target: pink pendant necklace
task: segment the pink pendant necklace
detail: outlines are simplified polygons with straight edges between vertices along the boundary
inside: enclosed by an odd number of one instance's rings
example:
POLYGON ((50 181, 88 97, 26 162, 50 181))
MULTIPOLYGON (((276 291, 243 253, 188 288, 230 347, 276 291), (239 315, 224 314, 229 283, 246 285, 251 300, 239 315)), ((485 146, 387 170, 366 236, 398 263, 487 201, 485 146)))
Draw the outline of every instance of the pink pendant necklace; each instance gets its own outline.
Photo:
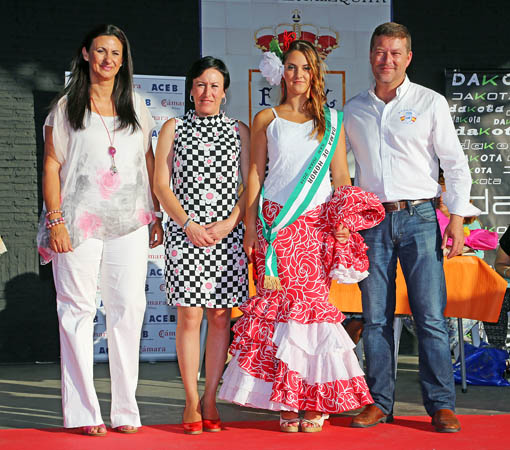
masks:
MULTIPOLYGON (((119 172, 116 166, 115 161, 116 148, 114 147, 115 131, 115 114, 113 117, 113 139, 110 135, 110 133, 96 104, 94 100, 91 95, 91 100, 99 116, 108 135, 108 138, 110 142, 110 146, 108 148, 108 154, 110 155, 112 163, 111 162, 110 172, 114 175, 119 172)), ((113 106, 112 109, 113 112, 113 106)))

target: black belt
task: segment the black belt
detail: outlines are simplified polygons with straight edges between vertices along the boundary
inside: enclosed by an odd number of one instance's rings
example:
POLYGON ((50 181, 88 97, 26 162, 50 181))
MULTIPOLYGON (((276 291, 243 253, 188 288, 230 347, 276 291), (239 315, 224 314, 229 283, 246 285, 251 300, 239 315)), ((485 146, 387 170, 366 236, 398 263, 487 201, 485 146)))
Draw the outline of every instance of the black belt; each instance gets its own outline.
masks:
POLYGON ((384 207, 386 212, 393 212, 408 209, 409 206, 416 206, 423 203, 428 202, 433 202, 435 208, 439 207, 439 196, 434 198, 423 199, 415 200, 403 200, 395 202, 390 202, 382 203, 383 207, 384 207))

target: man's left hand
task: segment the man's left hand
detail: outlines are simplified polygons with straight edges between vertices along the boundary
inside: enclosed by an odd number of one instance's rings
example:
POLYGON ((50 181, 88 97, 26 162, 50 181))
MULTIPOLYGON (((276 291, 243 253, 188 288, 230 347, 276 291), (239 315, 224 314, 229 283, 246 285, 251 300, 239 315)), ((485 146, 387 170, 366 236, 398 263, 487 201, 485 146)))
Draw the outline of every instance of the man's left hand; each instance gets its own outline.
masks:
POLYGON ((443 237, 441 249, 445 250, 448 239, 450 238, 452 239, 452 243, 448 253, 447 258, 449 259, 462 253, 464 242, 463 217, 455 214, 450 214, 450 221, 445 230, 443 237))
POLYGON ((154 248, 163 243, 163 230, 161 220, 160 218, 156 218, 154 222, 151 224, 150 229, 149 247, 154 248))

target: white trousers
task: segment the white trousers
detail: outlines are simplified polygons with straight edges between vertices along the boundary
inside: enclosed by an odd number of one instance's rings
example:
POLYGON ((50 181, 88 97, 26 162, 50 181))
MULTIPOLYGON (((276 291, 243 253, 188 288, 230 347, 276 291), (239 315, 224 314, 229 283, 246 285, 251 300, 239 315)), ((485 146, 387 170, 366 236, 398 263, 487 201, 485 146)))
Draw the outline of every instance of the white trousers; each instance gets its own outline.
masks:
POLYGON ((58 254, 53 261, 53 271, 57 296, 57 311, 59 319, 61 354, 61 377, 64 426, 68 428, 103 424, 93 380, 93 331, 96 312, 96 293, 100 274, 100 290, 105 309, 111 382, 111 426, 116 427, 124 425, 141 426, 135 395, 138 379, 140 335, 146 306, 145 287, 148 253, 148 232, 145 226, 125 236, 109 240, 87 239, 72 252, 58 254))

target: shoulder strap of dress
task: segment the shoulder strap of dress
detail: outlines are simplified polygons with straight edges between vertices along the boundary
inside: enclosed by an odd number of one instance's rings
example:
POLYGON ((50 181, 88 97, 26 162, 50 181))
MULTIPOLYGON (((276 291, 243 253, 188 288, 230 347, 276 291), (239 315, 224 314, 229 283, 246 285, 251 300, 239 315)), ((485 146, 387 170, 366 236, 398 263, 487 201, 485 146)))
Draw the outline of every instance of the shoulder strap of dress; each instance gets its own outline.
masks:
POLYGON ((276 108, 271 108, 272 111, 275 117, 276 118, 278 118, 279 117, 275 109, 276 108))

